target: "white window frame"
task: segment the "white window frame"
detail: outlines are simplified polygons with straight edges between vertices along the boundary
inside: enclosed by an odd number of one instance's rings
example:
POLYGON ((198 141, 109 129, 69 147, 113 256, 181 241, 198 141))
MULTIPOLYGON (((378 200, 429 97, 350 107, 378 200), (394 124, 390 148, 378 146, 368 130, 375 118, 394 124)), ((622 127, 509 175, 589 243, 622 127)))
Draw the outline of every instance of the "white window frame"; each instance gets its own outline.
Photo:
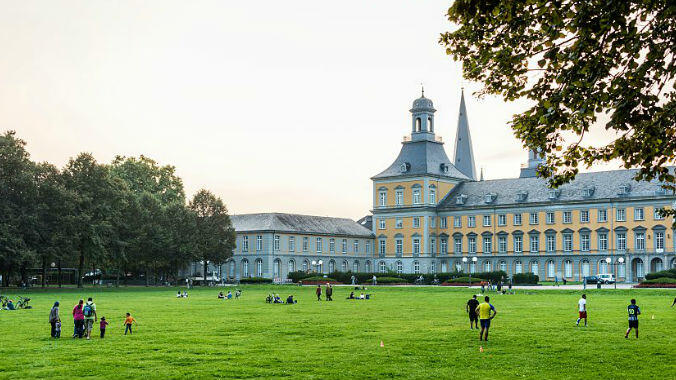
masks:
POLYGON ((597 212, 597 216, 598 222, 604 223, 602 222, 607 222, 607 209, 603 208, 605 209, 598 209, 597 212))
POLYGON ((404 193, 403 189, 399 189, 395 190, 395 205, 400 206, 404 204, 404 200, 403 202, 404 197, 404 193))
POLYGON ((572 252, 573 250, 573 237, 572 233, 564 233, 562 236, 563 242, 562 247, 563 245, 563 251, 566 252, 572 252))
POLYGON ((418 238, 413 238, 412 241, 412 249, 413 254, 420 254, 420 239, 418 238))
POLYGON ((303 252, 308 252, 309 248, 309 238, 307 237, 303 237, 302 248, 303 248, 303 252))
POLYGON ((379 221, 379 229, 383 230, 386 229, 386 223, 385 218, 381 218, 377 221, 379 221))
POLYGON ((514 253, 522 253, 523 251, 523 235, 514 235, 513 237, 514 253))
POLYGON ((294 236, 290 236, 288 239, 288 251, 290 252, 294 252, 295 250, 295 238, 294 236))
POLYGON ((556 236, 553 234, 546 234, 546 251, 549 252, 555 252, 556 250, 556 236))
POLYGON ((473 228, 476 227, 476 217, 473 215, 469 215, 468 218, 468 226, 469 228, 473 228))
POLYGON ((384 208, 382 207, 387 207, 387 192, 385 191, 379 191, 379 207, 384 208))
POLYGON ((546 224, 555 224, 555 212, 551 211, 547 211, 546 214, 546 224))
POLYGON ((401 256, 403 255, 403 239, 398 238, 396 239, 395 240, 395 251, 396 255, 401 256))
POLYGON ((644 208, 642 207, 635 207, 634 210, 634 220, 637 221, 642 221, 645 219, 645 215, 644 208))
POLYGON ((507 236, 505 235, 499 235, 498 238, 498 252, 501 253, 506 253, 507 251, 507 236))
POLYGON ((499 214, 498 217, 498 226, 505 226, 506 224, 506 214, 499 214))
POLYGON ((454 228, 461 228, 462 226, 462 216, 454 216, 453 218, 454 228))
POLYGON ((256 251, 259 252, 263 250, 263 244, 262 235, 257 235, 256 240, 256 251))
POLYGON ((422 203, 421 197, 421 193, 420 188, 414 188, 412 192, 412 198, 413 204, 417 205, 422 203))
POLYGON ((537 234, 531 234, 530 236, 529 234, 530 246, 530 252, 533 253, 538 253, 539 251, 539 235, 537 234))
POLYGON ((585 252, 589 252, 591 247, 590 241, 590 234, 588 233, 581 233, 580 236, 580 251, 585 252))
POLYGON ((475 254, 476 252, 476 237, 474 236, 468 236, 468 250, 469 254, 475 254))
POLYGON ((483 215, 483 226, 486 227, 490 227, 491 225, 491 215, 483 215))
POLYGON ((447 217, 443 216, 445 217, 440 217, 440 228, 442 229, 446 229, 447 227, 447 217))
POLYGON ((563 211, 563 222, 564 224, 568 224, 572 223, 572 211, 563 211))
POLYGON ((604 232, 600 232, 599 234, 598 232, 598 245, 599 251, 603 252, 608 250, 608 234, 604 232))
POLYGON ((492 237, 488 236, 484 236, 483 239, 483 253, 489 254, 492 253, 492 237))
POLYGON ((589 210, 580 210, 580 222, 583 223, 589 223, 589 210))
POLYGON ((317 239, 316 237, 316 251, 317 253, 321 253, 323 250, 323 239, 318 237, 317 239))
POLYGON ((616 220, 619 222, 625 222, 626 220, 626 209, 624 208, 620 208, 616 209, 616 220))
POLYGON ((522 214, 518 213, 514 213, 516 214, 513 214, 513 225, 518 226, 522 225, 522 214))
POLYGON ((274 235, 273 242, 273 247, 275 251, 280 251, 280 236, 278 235, 274 235))
POLYGON ((539 224, 539 216, 537 212, 533 212, 529 213, 529 224, 531 225, 535 225, 539 224))
POLYGON ((249 237, 247 236, 243 236, 242 245, 242 252, 248 252, 249 250, 249 237))

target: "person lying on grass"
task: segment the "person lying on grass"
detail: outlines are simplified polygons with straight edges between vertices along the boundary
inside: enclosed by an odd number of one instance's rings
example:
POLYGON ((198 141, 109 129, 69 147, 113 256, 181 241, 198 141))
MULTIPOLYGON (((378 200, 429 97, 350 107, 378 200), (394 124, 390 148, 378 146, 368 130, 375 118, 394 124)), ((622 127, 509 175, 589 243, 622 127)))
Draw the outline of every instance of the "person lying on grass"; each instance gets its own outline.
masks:
POLYGON ((218 298, 219 299, 225 299, 225 297, 222 291, 220 293, 219 291, 218 298))

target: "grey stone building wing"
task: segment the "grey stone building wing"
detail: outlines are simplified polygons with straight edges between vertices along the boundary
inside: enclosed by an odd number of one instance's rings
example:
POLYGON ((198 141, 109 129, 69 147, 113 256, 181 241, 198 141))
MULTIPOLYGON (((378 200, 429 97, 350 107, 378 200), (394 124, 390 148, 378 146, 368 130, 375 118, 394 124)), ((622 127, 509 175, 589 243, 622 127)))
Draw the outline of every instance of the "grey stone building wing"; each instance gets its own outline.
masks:
POLYGON ((236 232, 252 232, 269 231, 290 233, 328 235, 336 235, 360 237, 372 237, 372 232, 351 219, 293 214, 281 213, 259 213, 257 214, 250 214, 232 215, 231 218, 233 226, 236 232))
POLYGON ((586 173, 581 173, 570 183, 553 190, 548 187, 546 179, 536 178, 516 178, 466 182, 459 184, 444 198, 439 207, 445 209, 461 209, 470 207, 519 205, 545 203, 554 203, 583 201, 587 202, 596 200, 626 198, 643 198, 670 195, 663 190, 659 182, 638 182, 633 179, 637 172, 636 169, 586 173))

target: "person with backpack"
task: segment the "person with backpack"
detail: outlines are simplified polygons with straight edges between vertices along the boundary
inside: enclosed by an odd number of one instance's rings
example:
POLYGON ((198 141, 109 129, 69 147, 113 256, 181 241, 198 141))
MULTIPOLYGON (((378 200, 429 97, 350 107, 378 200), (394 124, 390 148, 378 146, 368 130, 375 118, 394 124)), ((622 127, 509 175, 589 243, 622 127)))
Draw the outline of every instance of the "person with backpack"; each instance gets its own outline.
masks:
POLYGON ((72 313, 74 321, 74 331, 73 338, 82 338, 83 334, 84 317, 83 310, 83 306, 84 300, 80 299, 78 303, 74 308, 72 313))
POLYGON ((94 323, 98 320, 96 312, 96 305, 90 296, 87 301, 83 307, 84 323, 85 335, 87 340, 91 339, 90 338, 94 323))

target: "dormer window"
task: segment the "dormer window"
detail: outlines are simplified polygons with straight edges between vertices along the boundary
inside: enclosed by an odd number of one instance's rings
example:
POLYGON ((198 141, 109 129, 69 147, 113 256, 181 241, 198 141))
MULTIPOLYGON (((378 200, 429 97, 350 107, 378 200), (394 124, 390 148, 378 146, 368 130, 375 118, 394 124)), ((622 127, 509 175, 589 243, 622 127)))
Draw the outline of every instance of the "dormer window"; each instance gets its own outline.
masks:
POLYGON ((595 189, 595 187, 591 186, 593 187, 587 187, 583 189, 582 193, 583 197, 588 198, 592 197, 594 193, 595 189))
POLYGON ((450 172, 449 171, 449 166, 447 165, 449 164, 444 163, 440 164, 440 168, 441 172, 446 173, 450 172))
POLYGON ((488 193, 484 195, 484 202, 487 204, 493 203, 497 196, 497 195, 492 193, 488 193))
POLYGON ((560 195, 560 190, 558 189, 550 189, 549 192, 548 196, 550 200, 554 200, 558 198, 560 195))
POLYGON ((400 165, 400 171, 403 173, 407 172, 410 168, 410 164, 407 162, 405 162, 400 165))
POLYGON ((627 184, 625 185, 621 185, 618 191, 618 195, 623 196, 625 196, 629 194, 631 190, 631 186, 627 184))
POLYGON ((460 194, 460 195, 456 197, 456 205, 464 205, 466 201, 467 197, 467 195, 465 194, 460 194))
POLYGON ((516 201, 519 202, 525 202, 528 196, 528 192, 522 191, 523 192, 518 192, 517 195, 516 201))

